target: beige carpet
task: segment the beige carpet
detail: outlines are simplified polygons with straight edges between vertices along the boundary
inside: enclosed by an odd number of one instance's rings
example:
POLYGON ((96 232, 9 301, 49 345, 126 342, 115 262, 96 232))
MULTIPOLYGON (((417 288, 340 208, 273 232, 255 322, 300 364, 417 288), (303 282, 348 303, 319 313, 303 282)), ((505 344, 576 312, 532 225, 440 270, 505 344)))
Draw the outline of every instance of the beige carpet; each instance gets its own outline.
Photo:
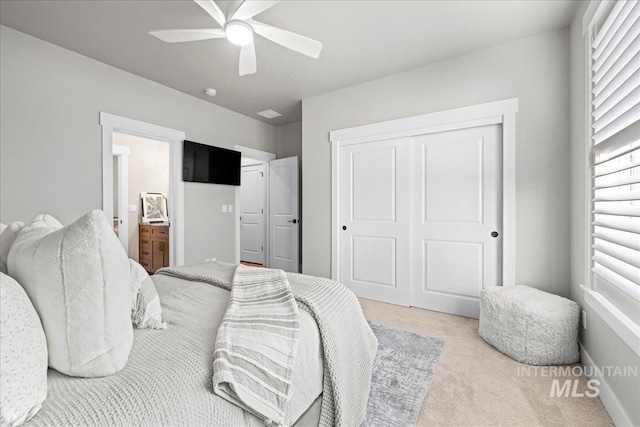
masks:
MULTIPOLYGON (((478 320, 419 309, 402 307, 368 300, 360 299, 366 319, 388 324, 421 334, 445 339, 447 342, 426 397, 421 405, 418 426, 552 426, 614 426, 599 398, 581 397, 550 397, 553 378, 560 379, 560 383, 576 377, 547 377, 519 375, 518 369, 528 366, 512 360, 484 342, 478 334, 478 320)), ((586 388, 587 378, 583 376, 579 380, 578 392, 590 391, 586 388)))

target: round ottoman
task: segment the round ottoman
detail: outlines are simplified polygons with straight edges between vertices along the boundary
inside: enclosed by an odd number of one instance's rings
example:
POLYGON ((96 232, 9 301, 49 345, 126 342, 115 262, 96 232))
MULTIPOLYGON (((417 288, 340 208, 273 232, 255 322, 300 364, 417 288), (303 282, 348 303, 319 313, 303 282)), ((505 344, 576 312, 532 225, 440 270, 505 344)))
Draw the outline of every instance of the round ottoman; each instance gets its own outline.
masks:
POLYGON ((479 334, 488 343, 506 355, 517 361, 532 365, 558 365, 576 363, 581 359, 578 346, 579 306, 574 301, 526 286, 520 285, 512 287, 493 286, 481 291, 480 300, 479 334))

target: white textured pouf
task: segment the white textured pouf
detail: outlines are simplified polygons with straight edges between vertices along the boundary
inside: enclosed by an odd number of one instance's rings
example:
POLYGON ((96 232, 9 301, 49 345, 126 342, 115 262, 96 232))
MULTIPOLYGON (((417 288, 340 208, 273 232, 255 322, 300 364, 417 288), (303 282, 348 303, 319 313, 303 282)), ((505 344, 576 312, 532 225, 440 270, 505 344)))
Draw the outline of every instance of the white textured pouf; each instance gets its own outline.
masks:
POLYGON ((578 345, 579 307, 574 301, 526 286, 519 285, 512 287, 494 286, 481 291, 480 300, 479 334, 488 343, 503 353, 517 361, 533 365, 558 365, 578 362, 580 358, 578 345))

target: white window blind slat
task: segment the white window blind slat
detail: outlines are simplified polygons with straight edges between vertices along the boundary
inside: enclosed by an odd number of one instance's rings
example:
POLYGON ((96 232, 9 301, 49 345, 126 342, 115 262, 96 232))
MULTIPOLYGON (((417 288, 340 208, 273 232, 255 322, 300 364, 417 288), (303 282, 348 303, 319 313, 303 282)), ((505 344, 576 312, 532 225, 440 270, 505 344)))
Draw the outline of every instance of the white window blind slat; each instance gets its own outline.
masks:
POLYGON ((640 251, 640 235, 620 230, 616 230, 602 227, 595 227, 595 230, 592 235, 595 238, 601 239, 606 241, 638 251, 640 251))
POLYGON ((630 1, 621 9, 621 13, 616 18, 615 22, 607 32, 606 37, 607 40, 600 44, 593 52, 593 60, 596 61, 600 58, 610 44, 614 45, 620 42, 620 40, 624 34, 626 34, 633 25, 636 25, 636 22, 640 16, 640 7, 638 7, 638 2, 634 1, 630 1))
POLYGON ((638 137, 638 130, 640 130, 640 123, 636 122, 610 138, 605 142, 601 143, 593 152, 595 158, 594 162, 596 166, 618 159, 635 151, 640 145, 640 140, 638 137))
POLYGON ((628 248, 613 244, 609 242, 603 241, 599 239, 595 239, 594 244, 591 246, 596 250, 621 260, 637 268, 640 268, 640 258, 636 252, 628 248))
POLYGON ((591 271, 603 278, 608 282, 638 302, 640 302, 640 286, 599 264, 595 264, 591 271))
MULTIPOLYGON (((596 197, 591 201, 596 202, 600 202, 623 201, 629 201, 640 200, 640 190, 636 191, 620 192, 621 191, 603 193, 599 194, 596 191, 596 197)), ((604 190, 609 190, 608 188, 604 190)))
POLYGON ((613 52, 611 56, 607 59, 603 65, 593 76, 593 82, 596 84, 602 80, 608 73, 619 73, 633 58, 638 51, 638 44, 640 44, 640 40, 635 32, 635 37, 630 41, 628 46, 624 48, 619 46, 617 51, 613 52))
POLYGON ((601 177, 595 178, 595 184, 593 188, 594 190, 623 186, 640 183, 640 174, 632 175, 631 176, 631 172, 636 170, 632 169, 634 170, 620 172, 617 174, 612 174, 601 177), (618 176, 623 173, 626 172, 630 175, 624 176, 618 176))
POLYGON ((636 149, 629 153, 625 156, 621 156, 615 159, 599 164, 595 166, 595 178, 634 168, 640 166, 640 149, 636 149))
POLYGON ((638 211, 640 210, 637 206, 629 206, 631 205, 623 206, 615 206, 604 204, 596 203, 593 212, 595 214, 603 214, 623 216, 633 216, 638 215, 638 211))
MULTIPOLYGON (((640 121, 640 103, 633 106, 633 107, 595 133, 594 132, 593 139, 597 149, 597 145, 635 123, 640 121)), ((636 134, 635 137, 639 139, 640 135, 636 134)))
POLYGON ((604 76, 602 80, 591 89, 594 96, 592 103, 596 108, 603 103, 614 92, 622 85, 629 81, 636 81, 639 79, 640 61, 640 54, 637 54, 617 72, 611 72, 604 76))
POLYGON ((621 85, 607 98, 598 106, 597 105, 593 111, 593 115, 596 120, 600 118, 615 107, 619 102, 628 97, 635 97, 635 99, 640 99, 640 76, 636 76, 636 79, 631 79, 626 81, 621 85))
MULTIPOLYGON (((640 103, 640 89, 636 88, 635 90, 621 99, 604 114, 602 115, 593 122, 593 126, 596 132, 598 132, 605 127, 640 103)), ((595 110, 594 115, 595 117, 595 110)))
POLYGON ((625 231, 633 233, 640 234, 640 217, 626 217, 614 216, 603 214, 596 214, 592 223, 593 226, 603 227, 611 229, 625 231))
POLYGON ((607 45, 609 40, 613 37, 613 33, 615 30, 614 24, 619 22, 619 17, 622 10, 627 4, 627 0, 622 0, 617 2, 609 14, 607 18, 598 32, 592 43, 592 47, 594 51, 599 48, 603 47, 607 45))
POLYGON ((640 286, 640 269, 637 268, 621 260, 603 253, 596 250, 592 258, 595 263, 600 265, 621 276, 633 283, 640 286))
POLYGON ((626 34, 621 34, 621 39, 619 44, 615 45, 614 49, 610 51, 606 51, 594 64, 593 70, 594 72, 594 81, 599 82, 606 73, 620 60, 625 61, 624 58, 631 59, 634 52, 638 52, 636 46, 640 42, 638 38, 640 34, 640 28, 634 21, 634 24, 626 34))

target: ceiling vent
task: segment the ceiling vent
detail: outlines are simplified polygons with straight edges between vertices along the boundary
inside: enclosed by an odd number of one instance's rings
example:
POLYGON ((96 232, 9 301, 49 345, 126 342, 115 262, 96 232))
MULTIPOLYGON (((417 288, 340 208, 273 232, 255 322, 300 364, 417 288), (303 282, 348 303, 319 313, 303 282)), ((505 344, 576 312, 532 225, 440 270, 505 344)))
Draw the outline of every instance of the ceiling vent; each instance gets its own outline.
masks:
POLYGON ((273 110, 267 110, 257 113, 259 115, 268 119, 271 119, 282 116, 281 115, 281 114, 273 110))

